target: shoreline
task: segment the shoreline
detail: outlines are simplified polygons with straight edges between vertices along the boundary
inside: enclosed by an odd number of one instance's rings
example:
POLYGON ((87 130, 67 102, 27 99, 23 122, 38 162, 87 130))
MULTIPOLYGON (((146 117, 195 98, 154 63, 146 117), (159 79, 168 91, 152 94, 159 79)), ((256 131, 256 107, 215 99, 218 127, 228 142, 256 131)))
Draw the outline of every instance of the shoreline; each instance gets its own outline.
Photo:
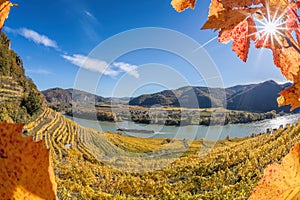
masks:
MULTIPOLYGON (((122 120, 115 120, 111 118, 106 118, 100 117, 100 118, 94 114, 94 115, 88 114, 90 115, 84 115, 76 113, 75 119, 76 118, 87 120, 103 122, 116 122, 114 123, 121 122, 133 122, 137 124, 146 125, 150 125, 148 124, 155 125, 161 125, 173 127, 195 126, 207 126, 205 127, 214 126, 224 126, 234 124, 236 125, 241 124, 250 124, 256 122, 260 122, 266 120, 274 119, 278 117, 285 116, 293 115, 298 113, 293 113, 281 115, 277 114, 269 118, 262 118, 254 120, 236 121, 231 122, 226 119, 226 116, 218 118, 215 118, 218 120, 214 121, 209 121, 206 123, 198 123, 200 124, 192 123, 188 123, 185 121, 182 122, 179 120, 172 121, 167 119, 163 121, 163 120, 158 121, 156 122, 153 120, 145 121, 147 120, 130 120, 126 119, 122 120), (217 123, 219 122, 225 122, 223 123, 217 123)), ((63 112, 58 112, 66 116, 72 118, 74 117, 74 115, 69 113, 63 112)))

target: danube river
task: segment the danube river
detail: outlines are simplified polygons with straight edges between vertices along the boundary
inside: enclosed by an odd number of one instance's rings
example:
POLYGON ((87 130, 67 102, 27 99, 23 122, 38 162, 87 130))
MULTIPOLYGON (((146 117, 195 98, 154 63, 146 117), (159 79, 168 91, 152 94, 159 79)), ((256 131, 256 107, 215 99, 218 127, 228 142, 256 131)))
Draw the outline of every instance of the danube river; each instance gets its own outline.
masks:
POLYGON ((292 124, 298 121, 300 114, 293 114, 291 115, 282 116, 272 119, 266 120, 244 124, 230 124, 223 126, 200 126, 194 125, 178 127, 176 126, 169 126, 154 124, 139 124, 132 122, 127 121, 119 122, 111 122, 95 121, 76 118, 73 120, 81 125, 87 127, 95 129, 102 131, 115 133, 118 128, 134 129, 143 130, 153 130, 155 133, 138 133, 126 132, 122 134, 129 135, 137 137, 150 138, 184 138, 189 140, 193 140, 197 139, 204 138, 208 140, 216 140, 225 139, 227 135, 231 138, 241 138, 251 136, 254 132, 254 134, 263 133, 268 129, 278 129, 281 125, 292 124))

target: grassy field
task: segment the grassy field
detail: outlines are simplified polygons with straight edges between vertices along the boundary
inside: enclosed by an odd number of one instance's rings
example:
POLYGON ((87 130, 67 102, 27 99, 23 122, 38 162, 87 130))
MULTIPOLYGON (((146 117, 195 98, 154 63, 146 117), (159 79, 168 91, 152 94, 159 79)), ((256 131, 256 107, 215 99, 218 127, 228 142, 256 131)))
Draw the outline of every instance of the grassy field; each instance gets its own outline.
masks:
POLYGON ((202 140, 190 141, 179 139, 145 139, 100 132, 82 127, 58 113, 50 109, 46 109, 36 121, 25 126, 27 135, 33 135, 36 141, 44 139, 47 147, 51 150, 52 160, 58 185, 58 196, 62 199, 246 199, 262 176, 264 168, 270 163, 279 163, 293 145, 300 140, 300 126, 296 124, 288 125, 284 128, 279 129, 271 135, 265 134, 251 138, 239 139, 229 139, 215 142, 202 140))

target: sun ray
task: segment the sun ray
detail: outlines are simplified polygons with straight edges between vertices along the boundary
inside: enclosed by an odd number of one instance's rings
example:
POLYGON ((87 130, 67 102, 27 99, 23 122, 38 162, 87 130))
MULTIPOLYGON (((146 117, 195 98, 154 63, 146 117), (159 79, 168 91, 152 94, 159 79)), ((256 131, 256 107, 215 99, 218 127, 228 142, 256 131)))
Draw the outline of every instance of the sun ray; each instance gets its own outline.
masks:
POLYGON ((281 35, 284 39, 285 37, 284 30, 288 29, 284 26, 286 22, 287 21, 283 18, 286 14, 286 11, 279 13, 279 9, 276 9, 276 11, 272 13, 271 12, 269 7, 267 4, 266 9, 266 14, 258 13, 256 13, 262 17, 260 20, 257 16, 255 20, 257 23, 257 31, 256 33, 259 39, 263 39, 263 46, 266 46, 268 42, 273 47, 277 44, 278 44, 283 47, 283 43, 280 37, 281 35))

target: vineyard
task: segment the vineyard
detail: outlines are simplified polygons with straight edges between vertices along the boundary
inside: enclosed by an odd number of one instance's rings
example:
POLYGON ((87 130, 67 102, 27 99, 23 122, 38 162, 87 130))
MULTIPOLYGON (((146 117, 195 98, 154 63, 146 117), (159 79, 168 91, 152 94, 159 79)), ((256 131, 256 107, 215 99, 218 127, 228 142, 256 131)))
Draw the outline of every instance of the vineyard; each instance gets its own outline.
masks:
MULTIPOLYGON (((183 139, 145 139, 106 133, 83 127, 49 108, 45 108, 44 99, 31 79, 26 77, 22 60, 10 47, 10 41, 4 32, 0 32, 0 121, 25 124, 23 131, 24 136, 32 136, 34 141, 44 141, 44 143, 33 143, 30 138, 24 139, 13 134, 7 134, 21 131, 22 125, 3 125, 1 136, 5 148, 0 150, 0 159, 8 159, 3 162, 7 173, 1 173, 5 191, 12 189, 5 199, 12 197, 16 191, 20 194, 36 195, 28 188, 41 189, 45 182, 34 183, 36 176, 41 179, 44 173, 39 174, 42 168, 49 176, 49 151, 42 151, 43 144, 49 150, 58 188, 58 199, 203 199, 247 199, 259 181, 263 192, 268 191, 270 196, 283 192, 288 199, 299 196, 299 143, 292 149, 290 155, 285 157, 296 142, 300 142, 300 123, 290 124, 268 133, 255 134, 248 138, 213 141, 200 140, 190 141, 183 139), (283 159, 282 165, 272 165, 266 168, 270 163, 280 163, 283 159), (264 169, 266 174, 262 180, 264 169), (25 165, 20 167, 20 163, 25 165)), ((242 61, 247 61, 251 40, 257 48, 268 48, 273 52, 274 63, 288 80, 294 84, 280 93, 278 100, 279 106, 288 105, 293 109, 300 107, 300 73, 299 69, 300 49, 299 12, 300 0, 288 1, 226 1, 212 0, 207 21, 202 28, 220 31, 218 41, 225 43, 232 41, 232 49, 242 61)), ((3 0, 0 4, 0 30, 8 16, 11 7, 16 6, 8 0, 3 0)), ((179 13, 187 8, 194 8, 197 0, 172 0, 171 4, 179 13)), ((62 53, 55 41, 53 45, 45 44, 30 37, 23 37, 48 47, 52 47, 62 53)), ((53 186, 50 182, 50 189, 54 196, 53 186)), ((258 196, 258 199, 268 198, 268 196, 258 196)), ((112 114, 109 121, 116 121, 112 114)), ((39 37, 51 41, 45 35, 39 37)), ((94 17, 90 12, 84 11, 88 15, 94 17)), ((39 36, 37 32, 31 31, 35 36, 39 36)), ((143 114, 140 118, 150 118, 143 114)), ((11 31, 21 35, 18 30, 11 31)), ((44 198, 55 198, 48 195, 44 198)), ((138 116, 136 121, 140 121, 138 116)))
POLYGON ((44 140, 46 147, 50 148, 58 186, 58 196, 62 199, 167 199, 247 199, 258 181, 262 178, 264 169, 271 163, 280 163, 281 159, 287 154, 292 146, 300 140, 300 125, 292 124, 274 131, 272 135, 264 134, 251 138, 237 139, 229 139, 217 142, 200 140, 194 141, 187 141, 180 139, 147 139, 137 138, 108 133, 104 133, 83 127, 66 118, 62 115, 50 109, 45 109, 35 122, 25 125, 24 134, 33 136, 35 141, 44 140))
POLYGON ((33 140, 36 141, 44 140, 45 142, 46 148, 51 150, 52 155, 56 157, 60 160, 67 155, 67 150, 75 147, 82 153, 86 156, 91 157, 90 153, 85 149, 87 149, 84 144, 85 142, 85 138, 87 134, 87 130, 89 134, 97 134, 97 131, 81 127, 72 121, 66 118, 62 115, 48 108, 46 108, 40 116, 34 121, 24 126, 24 134, 26 135, 33 136, 33 140))
POLYGON ((6 101, 11 101, 17 99, 21 100, 21 99, 23 96, 24 89, 15 81, 14 81, 12 77, 8 76, 1 76, 0 79, 0 102, 2 103, 6 101))

